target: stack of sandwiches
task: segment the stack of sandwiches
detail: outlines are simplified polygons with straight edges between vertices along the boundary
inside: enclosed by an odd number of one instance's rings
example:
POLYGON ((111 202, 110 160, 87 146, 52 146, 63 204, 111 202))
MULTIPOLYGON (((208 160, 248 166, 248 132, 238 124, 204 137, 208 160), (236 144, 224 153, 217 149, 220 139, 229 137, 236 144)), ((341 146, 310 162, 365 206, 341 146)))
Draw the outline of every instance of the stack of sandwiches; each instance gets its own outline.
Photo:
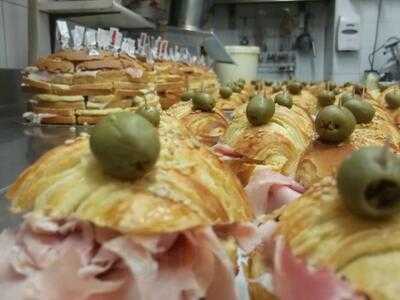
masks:
POLYGON ((204 68, 170 61, 158 61, 152 64, 130 56, 125 53, 118 54, 106 51, 101 51, 97 54, 93 55, 86 50, 64 50, 41 59, 33 66, 24 69, 22 88, 33 94, 28 106, 29 110, 42 124, 95 124, 102 118, 110 113, 126 109, 131 110, 146 102, 166 109, 173 104, 178 102, 185 88, 196 89, 199 85, 203 88, 218 90, 218 82, 214 73, 204 68), (191 86, 187 86, 186 82, 191 82, 191 86))

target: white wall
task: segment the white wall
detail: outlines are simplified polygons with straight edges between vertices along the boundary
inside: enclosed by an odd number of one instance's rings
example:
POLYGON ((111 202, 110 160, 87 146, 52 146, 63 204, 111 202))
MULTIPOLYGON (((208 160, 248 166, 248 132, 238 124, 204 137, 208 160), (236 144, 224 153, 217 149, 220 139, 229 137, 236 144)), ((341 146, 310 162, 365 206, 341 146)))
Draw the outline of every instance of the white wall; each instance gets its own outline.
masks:
MULTIPOLYGON (((335 27, 334 40, 330 42, 329 47, 336 48, 336 40, 337 36, 336 31, 338 21, 340 16, 351 16, 355 14, 359 15, 361 20, 361 50, 357 52, 339 52, 334 50, 331 59, 329 61, 332 65, 332 71, 326 76, 338 82, 353 81, 357 81, 362 80, 364 71, 370 68, 368 61, 368 55, 373 49, 378 10, 378 0, 336 0, 335 15, 335 27)), ((400 36, 400 4, 400 0, 383 0, 382 7, 381 17, 377 42, 378 47, 389 37, 395 35, 400 36)), ((382 55, 376 55, 375 68, 379 68, 388 59, 382 55)))
MULTIPOLYGON (((28 46, 27 7, 27 0, 0 0, 0 68, 24 68, 28 63, 28 46)), ((39 24, 39 55, 45 55, 50 53, 50 40, 48 15, 44 13, 40 13, 39 24)))
MULTIPOLYGON (((248 37, 250 41, 250 46, 256 44, 254 37, 261 26, 262 30, 263 29, 261 33, 269 51, 278 51, 280 38, 279 37, 279 28, 283 15, 283 9, 289 9, 292 15, 298 15, 298 5, 295 3, 271 3, 267 4, 257 4, 253 5, 249 4, 236 6, 236 18, 233 20, 236 25, 234 29, 229 28, 229 17, 228 6, 224 5, 218 5, 207 25, 215 30, 217 34, 225 45, 238 45, 242 34, 245 33, 248 37), (262 19, 256 19, 260 10, 264 10, 264 15, 262 19), (243 17, 247 17, 247 27, 244 28, 243 21, 243 17)), ((297 64, 295 77, 304 80, 321 80, 324 78, 325 40, 326 28, 328 24, 329 8, 328 10, 329 0, 320 2, 308 3, 306 9, 313 14, 309 27, 311 35, 315 41, 317 56, 315 59, 311 54, 297 54, 297 64)), ((288 78, 286 73, 273 73, 266 71, 260 72, 257 77, 272 80, 280 80, 288 78)), ((296 38, 301 32, 300 27, 293 31, 289 43, 294 44, 296 38)))

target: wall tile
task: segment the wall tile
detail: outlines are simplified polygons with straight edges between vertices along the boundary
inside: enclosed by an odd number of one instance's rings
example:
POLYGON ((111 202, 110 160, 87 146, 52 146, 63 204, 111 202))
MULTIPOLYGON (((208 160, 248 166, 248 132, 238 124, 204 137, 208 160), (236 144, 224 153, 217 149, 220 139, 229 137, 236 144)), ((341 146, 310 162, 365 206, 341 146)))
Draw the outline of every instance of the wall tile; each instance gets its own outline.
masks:
POLYGON ((5 30, 4 23, 4 19, 3 2, 4 1, 0 0, 0 68, 5 68, 7 67, 7 63, 6 54, 7 54, 6 49, 5 30))
POLYGON ((361 80, 361 77, 359 73, 344 74, 338 73, 333 73, 332 76, 331 80, 332 80, 340 84, 347 82, 357 82, 361 80))
MULTIPOLYGON (((226 45, 238 44, 242 35, 246 34, 251 44, 255 44, 256 37, 261 37, 261 44, 267 45, 267 52, 278 52, 283 44, 287 49, 291 49, 297 36, 301 33, 302 29, 295 26, 291 38, 285 41, 279 37, 279 29, 283 14, 283 9, 289 9, 292 15, 298 15, 298 7, 296 3, 269 3, 267 4, 241 5, 236 5, 236 30, 227 30, 228 24, 228 15, 227 6, 218 6, 210 22, 223 43, 226 45), (247 28, 243 26, 243 17, 247 17, 247 28)), ((307 10, 312 13, 314 17, 311 21, 309 30, 315 42, 317 50, 317 57, 313 58, 311 54, 299 54, 298 56, 295 77, 305 80, 322 80, 324 76, 325 36, 327 21, 327 3, 307 3, 307 10)), ((287 74, 279 73, 275 73, 270 69, 260 69, 258 75, 260 79, 280 80, 287 79, 287 74)))
POLYGON ((13 4, 21 6, 27 7, 28 3, 28 0, 3 0, 4 2, 8 2, 9 4, 13 4))
POLYGON ((7 60, 9 68, 24 68, 27 64, 28 60, 27 55, 27 51, 28 47, 27 42, 27 8, 7 2, 4 2, 4 22, 6 30, 6 38, 7 60))
POLYGON ((39 18, 39 45, 38 54, 39 56, 43 56, 47 55, 52 52, 51 51, 50 33, 49 22, 49 15, 45 13, 40 13, 39 18))

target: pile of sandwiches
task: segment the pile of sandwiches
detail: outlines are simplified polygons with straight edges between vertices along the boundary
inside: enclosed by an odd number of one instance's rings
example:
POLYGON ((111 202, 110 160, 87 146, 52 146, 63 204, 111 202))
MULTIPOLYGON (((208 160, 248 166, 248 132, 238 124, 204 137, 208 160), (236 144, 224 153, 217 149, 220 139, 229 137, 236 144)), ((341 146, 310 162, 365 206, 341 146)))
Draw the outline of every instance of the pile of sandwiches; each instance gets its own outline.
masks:
POLYGON ((193 91, 203 90, 212 94, 218 94, 219 85, 215 73, 202 66, 180 62, 161 60, 149 63, 143 58, 130 56, 125 53, 115 53, 107 51, 101 51, 95 55, 90 54, 87 49, 77 50, 67 49, 40 59, 35 65, 27 67, 23 72, 22 88, 31 94, 26 115, 31 117, 43 124, 76 124, 83 125, 96 123, 108 114, 123 110, 134 110, 145 103, 166 109, 180 100, 182 93, 188 90, 193 91))

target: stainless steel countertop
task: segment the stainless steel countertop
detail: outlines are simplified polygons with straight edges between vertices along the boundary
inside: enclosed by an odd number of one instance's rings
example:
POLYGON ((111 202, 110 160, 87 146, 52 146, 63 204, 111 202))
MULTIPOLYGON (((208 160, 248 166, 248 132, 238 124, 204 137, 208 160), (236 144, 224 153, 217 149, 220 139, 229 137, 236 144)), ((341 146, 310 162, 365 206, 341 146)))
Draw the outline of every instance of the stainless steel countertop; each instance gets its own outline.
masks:
POLYGON ((16 224, 20 221, 20 217, 9 213, 9 202, 5 199, 5 194, 9 186, 23 170, 39 158, 43 153, 56 146, 62 144, 65 140, 77 137, 82 132, 88 129, 81 126, 60 126, 54 125, 50 126, 30 125, 23 123, 22 115, 25 110, 26 105, 26 101, 31 96, 21 93, 19 86, 20 78, 19 71, 13 70, 0 70, 0 230, 6 227, 12 226, 16 224))

